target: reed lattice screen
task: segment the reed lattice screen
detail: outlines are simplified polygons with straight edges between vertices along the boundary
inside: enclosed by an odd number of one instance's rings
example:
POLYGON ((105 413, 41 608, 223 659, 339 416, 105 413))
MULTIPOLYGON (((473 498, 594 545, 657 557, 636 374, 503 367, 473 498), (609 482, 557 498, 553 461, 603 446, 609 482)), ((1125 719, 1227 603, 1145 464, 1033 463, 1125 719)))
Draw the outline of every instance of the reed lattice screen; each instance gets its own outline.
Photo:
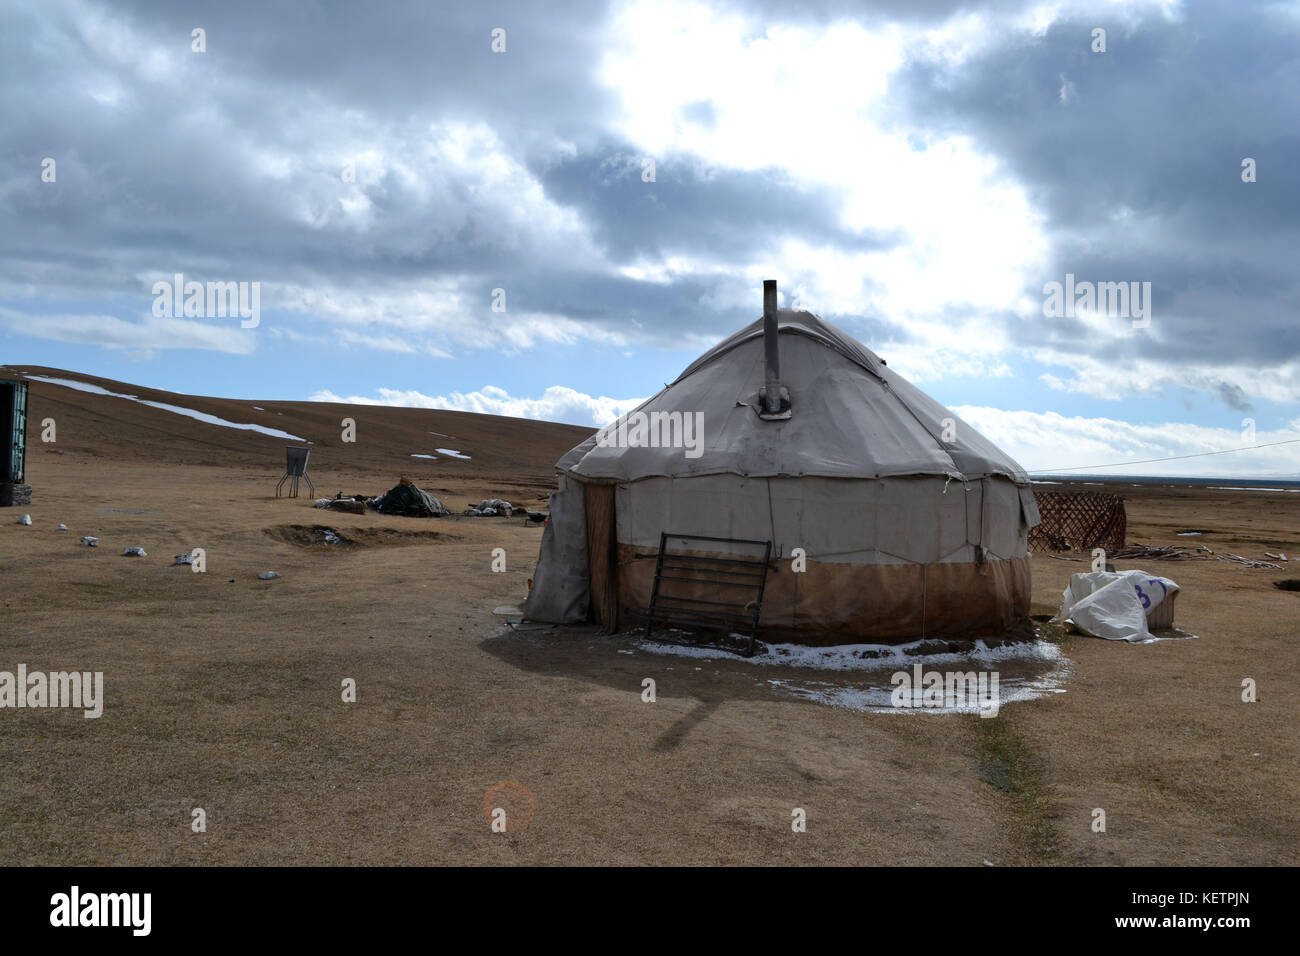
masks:
POLYGON ((1092 492, 1052 492, 1034 491, 1042 523, 1030 531, 1029 544, 1032 551, 1060 551, 1075 550, 1088 551, 1100 547, 1110 553, 1124 547, 1126 534, 1126 514, 1123 497, 1117 495, 1092 492))

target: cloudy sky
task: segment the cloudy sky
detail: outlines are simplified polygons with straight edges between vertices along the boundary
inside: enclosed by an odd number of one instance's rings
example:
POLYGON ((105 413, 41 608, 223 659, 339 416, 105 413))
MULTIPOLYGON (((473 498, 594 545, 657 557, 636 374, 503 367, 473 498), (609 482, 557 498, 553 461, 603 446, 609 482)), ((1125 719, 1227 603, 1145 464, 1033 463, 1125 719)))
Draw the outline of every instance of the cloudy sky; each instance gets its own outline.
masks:
MULTIPOLYGON (((748 2, 511 3, 11 2, 0 0, 0 363, 52 365, 174 391, 235 397, 393 402, 601 425, 663 386, 703 350, 761 313, 761 279, 779 279, 784 300, 835 322, 1035 470, 1196 454, 1300 438, 1300 3, 748 2), (260 282, 260 319, 157 315, 154 283, 180 273, 190 282, 260 282), (1048 317, 1044 286, 1069 274, 1081 282, 1150 282, 1149 323, 1087 307, 1048 317)), ((1101 472, 1269 475, 1300 473, 1300 443, 1101 472)))

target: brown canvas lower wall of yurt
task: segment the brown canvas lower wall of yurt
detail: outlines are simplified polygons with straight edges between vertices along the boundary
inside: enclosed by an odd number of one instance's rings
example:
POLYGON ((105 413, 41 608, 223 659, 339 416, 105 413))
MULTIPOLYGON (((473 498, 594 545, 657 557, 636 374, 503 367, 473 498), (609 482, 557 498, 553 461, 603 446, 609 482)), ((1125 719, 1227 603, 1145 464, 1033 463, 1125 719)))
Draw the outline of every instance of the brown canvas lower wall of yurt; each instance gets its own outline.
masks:
MULTIPOLYGON (((777 560, 768 575, 762 610, 760 635, 766 640, 821 645, 852 643, 900 643, 923 638, 971 639, 1005 634, 1023 624, 1028 618, 1031 587, 1029 556, 1008 560, 990 559, 981 565, 968 562, 921 564, 851 564, 808 561, 806 571, 794 573, 789 559, 777 560)), ((618 598, 622 613, 647 611, 653 590, 655 560, 635 557, 646 549, 622 544, 618 548, 618 598)), ((706 586, 691 586, 677 593, 708 599, 710 589, 706 586)))

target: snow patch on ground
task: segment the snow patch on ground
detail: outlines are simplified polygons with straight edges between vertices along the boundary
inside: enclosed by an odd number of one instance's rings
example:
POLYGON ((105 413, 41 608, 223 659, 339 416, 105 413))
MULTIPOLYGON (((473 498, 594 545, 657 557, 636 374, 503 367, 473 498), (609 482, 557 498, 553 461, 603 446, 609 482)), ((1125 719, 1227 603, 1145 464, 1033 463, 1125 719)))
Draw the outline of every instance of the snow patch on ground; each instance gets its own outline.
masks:
MULTIPOLYGON (((969 700, 962 706, 947 703, 943 706, 894 706, 891 701, 896 686, 891 684, 863 687, 841 686, 828 683, 812 682, 797 684, 792 681, 769 679, 767 684, 791 696, 842 709, 873 713, 910 714, 980 713, 979 704, 969 700)), ((999 709, 1010 703, 1029 701, 1053 693, 1066 693, 1061 686, 1068 671, 1062 667, 1059 674, 1055 672, 1037 677, 999 677, 997 704, 999 709)))
POLYGON ((665 643, 641 639, 636 642, 637 647, 650 653, 705 659, 746 661, 757 664, 769 664, 835 671, 895 669, 921 661, 929 670, 939 665, 970 662, 993 663, 1008 661, 1029 661, 1054 662, 1062 658, 1059 646, 1043 641, 1023 642, 990 647, 982 641, 975 641, 970 652, 925 653, 925 647, 933 642, 919 641, 898 645, 861 644, 818 647, 794 644, 768 644, 766 651, 747 658, 721 648, 665 643))
POLYGON ((471 460, 471 456, 462 454, 457 451, 443 448, 439 448, 435 450, 444 455, 455 458, 467 460, 471 460))
POLYGON ((864 644, 821 647, 776 643, 749 659, 721 648, 663 643, 642 638, 634 640, 636 649, 650 653, 699 660, 730 661, 740 664, 774 665, 791 669, 790 677, 766 678, 763 682, 780 695, 843 709, 873 713, 980 713, 978 703, 972 699, 961 705, 895 707, 892 702, 896 686, 891 679, 897 671, 907 671, 910 678, 918 665, 924 672, 998 673, 997 707, 1065 692, 1064 685, 1071 673, 1071 663, 1058 646, 1042 640, 993 646, 977 640, 968 651, 925 653, 935 642, 919 641, 901 645, 864 644), (824 672, 825 680, 799 671, 824 672))
POLYGON ((42 376, 28 376, 31 378, 60 386, 95 394, 121 398, 190 418, 204 423, 244 430, 248 430, 278 438, 302 442, 307 440, 286 432, 254 424, 236 423, 188 408, 142 399, 135 396, 113 392, 98 386, 78 381, 42 376))

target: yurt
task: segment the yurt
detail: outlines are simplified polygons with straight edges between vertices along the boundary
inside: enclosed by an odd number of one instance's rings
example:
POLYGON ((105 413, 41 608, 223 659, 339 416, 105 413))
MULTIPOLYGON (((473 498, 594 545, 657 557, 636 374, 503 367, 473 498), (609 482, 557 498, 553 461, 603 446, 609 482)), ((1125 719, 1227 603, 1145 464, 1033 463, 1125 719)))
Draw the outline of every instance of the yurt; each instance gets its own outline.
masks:
POLYGON ((772 640, 812 644, 897 643, 929 638, 970 639, 1005 634, 1027 619, 1032 586, 1026 536, 1039 519, 1028 477, 1016 462, 951 412, 892 371, 881 358, 832 325, 805 311, 777 310, 776 282, 764 283, 764 315, 705 353, 657 395, 571 450, 557 464, 558 482, 524 614, 528 620, 556 623, 596 622, 609 632, 632 626, 711 627, 772 640))

